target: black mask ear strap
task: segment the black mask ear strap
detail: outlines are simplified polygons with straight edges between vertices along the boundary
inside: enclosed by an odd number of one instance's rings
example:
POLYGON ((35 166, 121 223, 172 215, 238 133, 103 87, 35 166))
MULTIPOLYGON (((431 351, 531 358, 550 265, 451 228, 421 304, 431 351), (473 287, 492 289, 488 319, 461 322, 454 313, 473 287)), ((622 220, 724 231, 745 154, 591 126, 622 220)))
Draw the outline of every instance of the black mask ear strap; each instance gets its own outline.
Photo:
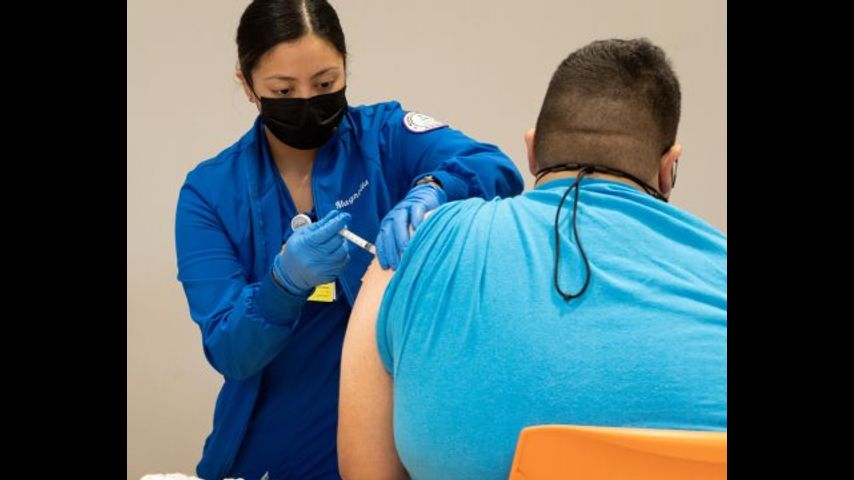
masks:
POLYGON ((583 178, 589 174, 598 172, 626 178, 637 184, 648 194, 667 203, 668 199, 656 189, 637 177, 621 170, 597 165, 569 163, 545 168, 537 172, 536 178, 537 182, 549 173, 564 171, 578 171, 574 183, 567 188, 561 199, 557 209, 554 226, 555 242, 554 285, 557 291, 566 302, 581 295, 587 290, 591 276, 591 268, 586 254, 582 246, 577 226, 577 212, 580 190, 580 184, 583 178), (585 267, 585 277, 583 285, 577 293, 564 293, 559 284, 560 246, 559 221, 562 207, 568 195, 574 189, 575 191, 571 222, 572 231, 569 239, 574 238, 585 267))
MULTIPOLYGON (((559 203, 554 223, 555 243, 554 284, 557 291, 565 301, 581 296, 586 290, 589 284, 591 275, 591 271, 589 262, 580 240, 577 227, 577 209, 580 190, 579 185, 584 176, 591 172, 591 166, 582 166, 579 171, 574 183, 567 188, 559 203), (559 222, 562 206, 568 195, 574 188, 575 190, 571 223, 572 229, 579 252, 583 260, 585 268, 585 279, 583 285, 579 291, 575 293, 567 293, 562 290, 559 284, 560 246, 559 222)), ((542 177, 542 175, 538 175, 538 179, 542 177)))
POLYGON ((544 168, 538 171, 536 175, 536 182, 538 182, 546 175, 550 173, 562 171, 570 171, 579 170, 586 165, 581 164, 569 163, 544 168))
POLYGON ((675 188, 677 174, 678 172, 678 160, 674 162, 671 171, 671 189, 675 188))
POLYGON ((260 98, 261 98, 254 89, 254 85, 252 85, 251 81, 247 81, 250 89, 254 97, 254 102, 252 103, 260 103, 260 98))
POLYGON ((624 171, 603 166, 597 165, 569 163, 545 168, 537 172, 536 181, 538 181, 546 175, 550 173, 562 171, 573 171, 578 170, 580 175, 581 170, 586 170, 587 173, 603 173, 625 178, 635 183, 639 186, 648 194, 667 203, 668 199, 661 194, 658 190, 637 177, 624 171))

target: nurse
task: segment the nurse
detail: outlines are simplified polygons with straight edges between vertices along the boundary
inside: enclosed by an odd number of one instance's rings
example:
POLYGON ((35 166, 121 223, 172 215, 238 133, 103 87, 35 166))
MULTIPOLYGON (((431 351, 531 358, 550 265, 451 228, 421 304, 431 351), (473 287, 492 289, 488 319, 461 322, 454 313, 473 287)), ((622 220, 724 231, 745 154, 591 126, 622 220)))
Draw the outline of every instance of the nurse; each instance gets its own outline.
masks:
POLYGON ((197 473, 206 480, 230 477, 282 479, 339 478, 336 449, 339 364, 346 323, 372 253, 349 244, 339 232, 344 228, 375 243, 378 260, 385 269, 397 267, 410 237, 410 227, 417 230, 425 212, 445 202, 477 196, 486 199, 519 195, 524 184, 511 160, 493 145, 480 143, 427 115, 404 110, 397 101, 352 107, 346 100, 346 47, 337 12, 324 0, 254 0, 244 11, 237 30, 238 76, 248 99, 260 112, 250 131, 218 155, 201 163, 188 174, 179 194, 176 222, 178 275, 187 297, 191 316, 201 329, 204 353, 210 364, 225 377, 197 473), (304 213, 313 223, 293 231, 290 220, 304 213))

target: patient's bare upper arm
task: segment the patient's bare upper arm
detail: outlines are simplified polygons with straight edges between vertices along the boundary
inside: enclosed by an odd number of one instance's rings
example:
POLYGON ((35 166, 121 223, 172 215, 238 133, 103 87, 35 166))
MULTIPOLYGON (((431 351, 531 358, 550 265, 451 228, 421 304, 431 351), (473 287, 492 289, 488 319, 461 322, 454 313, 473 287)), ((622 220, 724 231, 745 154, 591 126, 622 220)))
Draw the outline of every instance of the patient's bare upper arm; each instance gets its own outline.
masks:
MULTIPOLYGON (((340 472, 345 479, 409 479, 408 474, 401 463, 395 447, 393 433, 393 386, 391 377, 382 365, 376 343, 376 320, 385 290, 394 274, 394 270, 383 270, 375 258, 362 278, 362 285, 351 314, 342 352, 338 432, 338 451, 340 472)), ((432 214, 432 210, 425 214, 425 219, 432 214)))
POLYGON ((393 479, 408 478, 395 449, 393 434, 392 380, 381 363, 376 343, 376 319, 384 292, 394 272, 390 270, 383 270, 375 259, 363 277, 363 284, 352 311, 343 347, 341 369, 338 438, 339 465, 342 476, 346 479, 393 479))

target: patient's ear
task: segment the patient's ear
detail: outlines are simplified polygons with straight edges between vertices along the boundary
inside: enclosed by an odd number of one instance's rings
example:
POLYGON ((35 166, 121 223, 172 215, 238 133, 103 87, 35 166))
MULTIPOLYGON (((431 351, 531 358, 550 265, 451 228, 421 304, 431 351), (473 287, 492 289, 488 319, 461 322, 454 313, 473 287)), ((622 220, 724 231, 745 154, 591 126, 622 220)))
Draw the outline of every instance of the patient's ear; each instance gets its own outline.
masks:
POLYGON ((660 166, 658 178, 659 191, 668 199, 675 184, 677 165, 683 150, 682 144, 675 144, 664 153, 660 159, 660 166))
POLYGON ((538 170, 538 167, 534 151, 534 146, 535 128, 529 128, 524 135, 524 142, 525 142, 528 160, 528 164, 530 173, 535 176, 538 170))

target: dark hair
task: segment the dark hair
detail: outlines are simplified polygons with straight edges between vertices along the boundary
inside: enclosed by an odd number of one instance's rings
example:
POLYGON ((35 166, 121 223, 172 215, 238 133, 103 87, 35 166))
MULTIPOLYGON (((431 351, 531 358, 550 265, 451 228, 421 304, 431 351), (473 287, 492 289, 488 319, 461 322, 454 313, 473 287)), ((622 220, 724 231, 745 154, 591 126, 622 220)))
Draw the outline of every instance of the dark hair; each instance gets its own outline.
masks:
POLYGON ((330 42, 346 60, 346 47, 344 35, 336 11, 326 0, 254 0, 246 9, 241 17, 237 32, 238 57, 240 68, 247 81, 251 85, 251 73, 265 53, 280 43, 296 40, 311 33, 330 42))
POLYGON ((646 39, 621 40, 611 39, 594 42, 570 54, 558 67, 551 80, 537 121, 534 148, 539 168, 568 163, 584 163, 620 169, 641 178, 648 178, 656 174, 661 155, 674 144, 680 115, 681 96, 679 83, 663 51, 646 39))

